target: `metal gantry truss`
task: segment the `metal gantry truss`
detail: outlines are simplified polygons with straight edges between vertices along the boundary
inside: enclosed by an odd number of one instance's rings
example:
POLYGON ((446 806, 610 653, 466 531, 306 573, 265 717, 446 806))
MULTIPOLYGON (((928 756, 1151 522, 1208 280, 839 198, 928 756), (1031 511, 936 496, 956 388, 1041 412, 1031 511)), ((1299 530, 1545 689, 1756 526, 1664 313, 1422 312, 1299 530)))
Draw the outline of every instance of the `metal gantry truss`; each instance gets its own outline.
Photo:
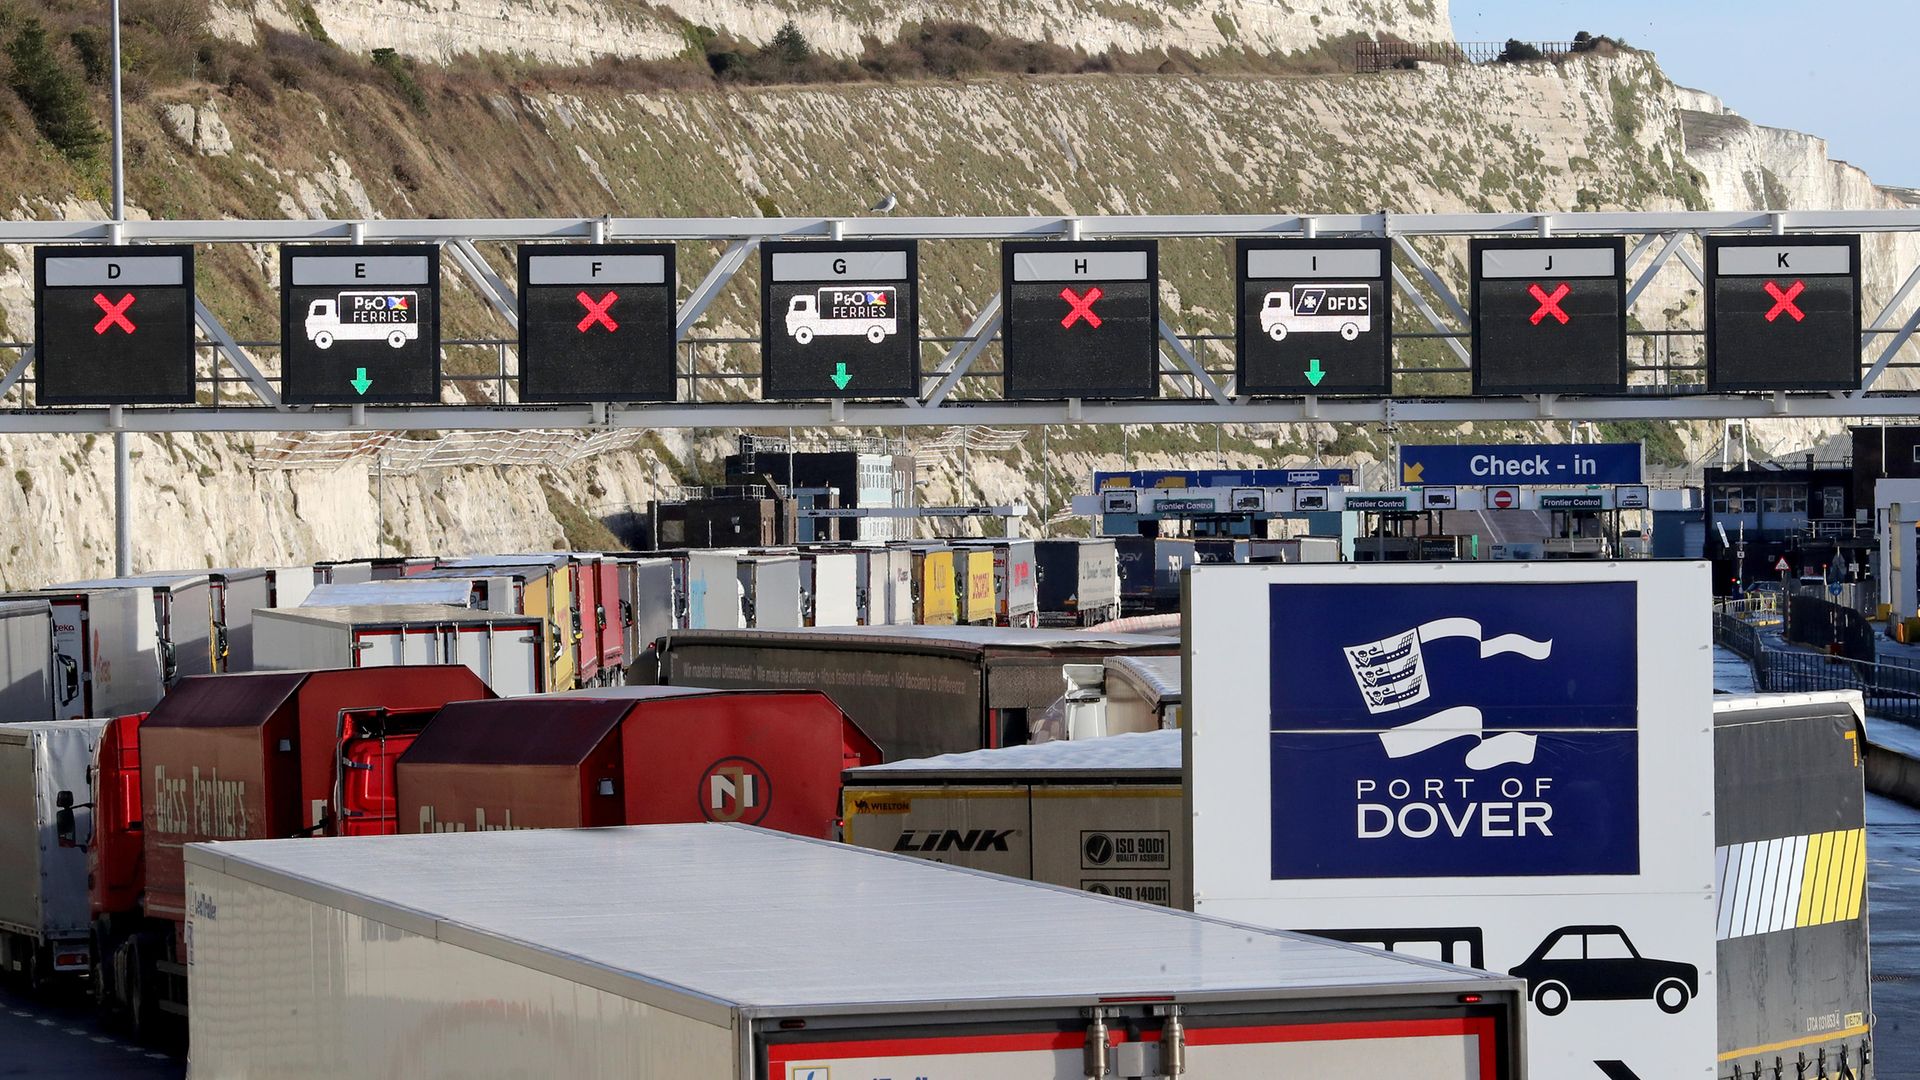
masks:
MULTIPOLYGON (((1920 367, 1894 360, 1920 327, 1920 304, 1908 305, 1920 278, 1920 267, 1868 267, 1861 278, 1902 281, 1863 329, 1864 387, 1849 393, 1708 394, 1683 385, 1645 386, 1623 396, 1430 397, 1252 399, 1235 394, 1230 369, 1208 369, 1201 343, 1231 339, 1231 326, 1184 332, 1161 320, 1163 397, 1136 401, 1012 402, 957 394, 1000 329, 1000 293, 988 297, 958 338, 923 338, 946 347, 926 371, 919 396, 902 400, 805 402, 705 401, 539 406, 504 403, 379 406, 287 407, 250 353, 203 303, 196 309, 204 346, 215 356, 212 405, 188 407, 115 406, 86 408, 0 407, 0 433, 143 431, 267 432, 278 431, 890 427, 941 425, 1140 424, 1693 419, 1920 418, 1920 392, 1877 388, 1889 367, 1920 367)), ((1392 278, 1404 299, 1461 366, 1438 371, 1470 371, 1469 314, 1454 288, 1415 246, 1415 239, 1513 235, 1616 235, 1630 238, 1628 308, 1674 260, 1704 286, 1705 272, 1687 243, 1707 234, 1920 234, 1920 209, 1786 212, 1541 213, 811 218, 596 218, 444 220, 0 221, 0 243, 19 245, 91 243, 435 243, 509 331, 517 331, 516 293, 481 253, 478 243, 561 241, 648 241, 725 243, 720 259, 679 305, 675 337, 687 348, 738 341, 694 332, 707 311, 763 245, 789 239, 971 241, 1102 238, 1389 237, 1395 244, 1392 278)), ((32 343, 18 342, 19 357, 0 377, 0 401, 15 389, 32 362, 32 343)), ((502 398, 509 382, 505 360, 511 337, 472 342, 500 349, 502 398)), ((701 375, 690 366, 685 381, 743 376, 701 375)))

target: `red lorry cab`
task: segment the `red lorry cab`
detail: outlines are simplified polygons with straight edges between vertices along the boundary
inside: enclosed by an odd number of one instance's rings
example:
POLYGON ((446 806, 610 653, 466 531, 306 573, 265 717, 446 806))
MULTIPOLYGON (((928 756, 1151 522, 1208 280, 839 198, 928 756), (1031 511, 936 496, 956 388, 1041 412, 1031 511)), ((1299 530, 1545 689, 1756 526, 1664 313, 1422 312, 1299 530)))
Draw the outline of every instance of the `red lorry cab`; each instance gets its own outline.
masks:
POLYGON ((402 832, 421 832, 733 821, 814 837, 836 836, 840 772, 847 767, 881 760, 877 746, 824 694, 810 690, 759 691, 652 686, 616 688, 448 705, 397 764, 402 832))
POLYGON ((147 713, 120 716, 109 721, 97 748, 92 783, 94 833, 87 850, 89 894, 92 915, 96 920, 105 912, 131 911, 137 904, 143 883, 143 849, 140 772, 139 728, 147 713))

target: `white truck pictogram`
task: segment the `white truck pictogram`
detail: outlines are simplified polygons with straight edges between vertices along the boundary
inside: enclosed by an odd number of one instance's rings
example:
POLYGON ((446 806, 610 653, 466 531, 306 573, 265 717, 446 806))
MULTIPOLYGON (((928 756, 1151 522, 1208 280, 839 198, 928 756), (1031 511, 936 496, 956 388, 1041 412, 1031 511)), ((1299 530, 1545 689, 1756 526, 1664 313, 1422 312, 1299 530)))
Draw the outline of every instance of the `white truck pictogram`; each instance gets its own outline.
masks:
POLYGON ((385 340, 390 347, 397 349, 419 337, 418 293, 410 291, 352 291, 339 293, 335 299, 316 299, 310 303, 304 322, 305 335, 316 347, 326 350, 337 340, 385 340))
POLYGON ((785 319, 785 330, 800 345, 808 344, 816 336, 840 336, 863 335, 870 343, 877 344, 898 331, 898 296, 896 286, 824 287, 813 293, 804 293, 791 297, 785 319))
POLYGON ((1311 333, 1338 332, 1344 340, 1354 340, 1359 333, 1371 330, 1371 288, 1365 284, 1327 284, 1323 285, 1294 285, 1289 289, 1265 293, 1259 316, 1261 331, 1275 341, 1282 341, 1291 333, 1311 333))

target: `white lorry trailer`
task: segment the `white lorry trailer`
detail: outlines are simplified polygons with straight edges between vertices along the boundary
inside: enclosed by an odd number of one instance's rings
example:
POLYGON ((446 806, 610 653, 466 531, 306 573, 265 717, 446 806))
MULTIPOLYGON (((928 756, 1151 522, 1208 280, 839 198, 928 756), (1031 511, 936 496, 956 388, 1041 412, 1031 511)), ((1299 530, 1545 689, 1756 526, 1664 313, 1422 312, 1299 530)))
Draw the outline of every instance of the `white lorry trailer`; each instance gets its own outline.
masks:
POLYGON ((460 664, 470 668, 502 697, 543 692, 549 689, 546 655, 547 623, 538 616, 502 614, 435 604, 396 604, 259 610, 255 615, 255 669, 259 671, 460 664))
POLYGON ((105 720, 83 719, 0 724, 0 968, 38 987, 61 975, 79 976, 91 966, 87 854, 83 846, 90 838, 89 771, 105 720))
POLYGON ((282 1075, 359 1080, 419 1076, 671 1077, 704 1080, 1036 1080, 1346 1076, 1440 1080, 1509 1080, 1518 1076, 1523 1006, 1517 979, 734 825, 711 823, 583 830, 508 831, 195 844, 187 848, 193 1076, 282 1075))
POLYGON ((0 721, 21 721, 54 718, 55 714, 55 692, 59 667, 53 645, 53 617, 50 604, 44 600, 0 601, 0 721))

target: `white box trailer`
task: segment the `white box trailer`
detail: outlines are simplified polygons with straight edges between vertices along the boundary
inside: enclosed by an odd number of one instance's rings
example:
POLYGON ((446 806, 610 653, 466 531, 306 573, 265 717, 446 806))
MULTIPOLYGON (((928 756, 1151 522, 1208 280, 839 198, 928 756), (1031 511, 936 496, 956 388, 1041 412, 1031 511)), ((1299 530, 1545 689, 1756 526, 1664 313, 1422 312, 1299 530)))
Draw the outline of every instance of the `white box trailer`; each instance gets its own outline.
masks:
POLYGON ((745 588, 739 578, 739 552, 721 550, 691 552, 687 561, 687 594, 688 598, 686 627, 693 629, 740 629, 749 626, 744 600, 745 588))
POLYGON ((742 590, 743 604, 748 626, 766 629, 790 629, 804 626, 800 560, 797 555, 739 555, 737 559, 737 576, 742 590))
POLYGON ((55 695, 57 663, 53 642, 53 612, 46 600, 0 601, 0 722, 9 722, 48 719, 55 717, 55 695))
POLYGON ((859 614, 860 586, 858 577, 859 561, 852 552, 806 553, 801 556, 802 584, 807 616, 805 625, 828 627, 855 626, 860 624, 859 614))
POLYGON ((182 676, 214 673, 219 670, 216 652, 216 632, 211 578, 206 572, 145 574, 122 578, 99 579, 68 583, 53 587, 59 590, 142 590, 150 593, 166 685, 171 688, 182 676))
POLYGON ((502 697, 547 691, 546 622, 538 616, 500 614, 426 603, 393 605, 264 609, 256 613, 256 668, 260 671, 459 664, 469 667, 502 697))
POLYGON ((195 844, 187 847, 193 1078, 258 1075, 365 1080, 423 1075, 714 1080, 1032 1080, 1347 1076, 1436 1080, 1508 1080, 1519 1076, 1522 1015, 1517 979, 739 826, 707 823, 584 830, 508 831, 195 844))
POLYGON ((105 720, 81 719, 0 724, 0 969, 39 985, 55 975, 84 973, 90 966, 90 915, 86 843, 92 835, 88 777, 105 720), (71 830, 65 842, 60 837, 62 810, 71 815, 71 830))
POLYGON ((53 615, 53 719, 70 719, 145 711, 157 703, 166 691, 165 673, 156 624, 156 607, 150 587, 104 589, 46 590, 9 594, 6 599, 45 600, 53 615))
MULTIPOLYGON (((276 572, 265 568, 219 568, 206 571, 210 581, 215 637, 215 652, 219 671, 244 672, 253 670, 252 613, 257 610, 276 606, 276 572)), ((306 570, 307 588, 311 588, 311 570, 306 570)))

